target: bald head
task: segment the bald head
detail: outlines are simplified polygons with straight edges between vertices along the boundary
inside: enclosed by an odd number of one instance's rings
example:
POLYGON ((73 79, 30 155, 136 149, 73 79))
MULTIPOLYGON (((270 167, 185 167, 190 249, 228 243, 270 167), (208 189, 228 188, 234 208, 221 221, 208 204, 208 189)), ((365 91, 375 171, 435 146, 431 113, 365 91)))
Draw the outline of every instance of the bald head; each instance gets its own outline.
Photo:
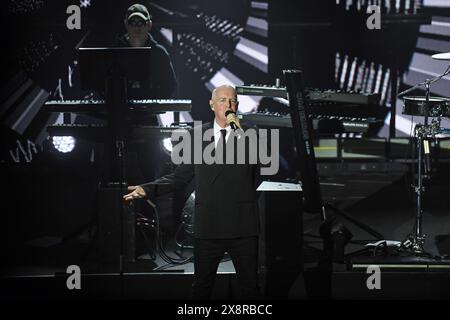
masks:
POLYGON ((209 102, 211 108, 215 115, 215 119, 217 123, 222 127, 226 127, 226 121, 225 112, 229 109, 236 113, 238 106, 237 95, 234 87, 229 85, 221 85, 213 90, 212 93, 211 98, 209 102))
POLYGON ((212 92, 211 99, 213 100, 217 98, 218 93, 222 91, 223 90, 230 91, 234 92, 235 97, 237 97, 234 86, 228 85, 222 85, 220 86, 215 88, 212 92))

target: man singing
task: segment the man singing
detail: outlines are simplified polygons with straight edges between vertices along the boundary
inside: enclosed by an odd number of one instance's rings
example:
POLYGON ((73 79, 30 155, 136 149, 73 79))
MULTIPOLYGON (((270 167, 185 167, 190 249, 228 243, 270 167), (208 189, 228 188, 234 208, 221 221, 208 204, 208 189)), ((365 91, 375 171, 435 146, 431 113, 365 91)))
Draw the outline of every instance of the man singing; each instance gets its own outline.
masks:
MULTIPOLYGON (((194 279, 192 295, 193 299, 210 299, 218 266, 226 251, 230 256, 235 267, 238 283, 237 298, 254 299, 259 297, 257 272, 258 250, 259 219, 256 202, 256 184, 257 164, 204 164, 190 164, 182 164, 178 166, 174 173, 164 176, 151 183, 138 186, 132 186, 128 188, 131 192, 124 196, 125 201, 146 197, 152 199, 161 194, 184 187, 193 179, 195 180, 194 255, 194 279)), ((231 134, 232 129, 230 125, 233 122, 239 126, 235 114, 238 108, 237 94, 234 88, 227 85, 222 85, 213 90, 209 105, 215 116, 213 122, 203 125, 202 130, 214 128, 214 142, 217 150, 221 145, 226 145, 235 135, 231 134)))

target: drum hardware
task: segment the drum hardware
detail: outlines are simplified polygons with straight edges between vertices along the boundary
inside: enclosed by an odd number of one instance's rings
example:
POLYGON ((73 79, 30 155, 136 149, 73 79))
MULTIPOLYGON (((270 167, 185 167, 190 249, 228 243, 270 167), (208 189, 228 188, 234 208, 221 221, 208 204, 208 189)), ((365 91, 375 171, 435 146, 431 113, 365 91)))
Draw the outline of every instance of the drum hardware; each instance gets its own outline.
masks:
POLYGON ((406 94, 420 87, 425 86, 425 97, 404 97, 404 105, 403 114, 420 116, 424 116, 424 124, 417 124, 414 129, 414 137, 416 142, 417 162, 417 177, 413 188, 416 195, 416 207, 415 226, 413 231, 401 244, 401 248, 411 252, 416 255, 425 256, 429 256, 424 247, 426 235, 423 233, 422 226, 423 211, 422 208, 422 196, 425 191, 423 184, 424 174, 428 174, 431 169, 429 163, 429 139, 435 139, 437 134, 444 133, 449 130, 440 127, 441 117, 450 117, 450 99, 434 97, 430 97, 430 85, 433 83, 442 79, 445 75, 450 74, 450 65, 443 74, 434 78, 426 80, 400 93, 397 97, 402 97, 406 94), (428 117, 433 117, 430 126, 428 123, 428 117))
POLYGON ((430 153, 429 142, 430 139, 434 139, 436 135, 440 133, 440 124, 441 118, 433 119, 431 125, 416 125, 414 132, 414 136, 416 141, 417 163, 417 173, 416 184, 412 186, 416 196, 416 211, 414 231, 401 243, 401 248, 410 251, 415 254, 420 255, 427 255, 424 249, 424 245, 426 236, 423 232, 422 223, 423 217, 422 202, 422 198, 425 188, 423 185, 424 178, 427 177, 431 170, 431 167, 428 159, 430 153))
POLYGON ((404 97, 404 103, 403 114, 415 116, 441 117, 450 117, 450 99, 446 98, 436 97, 429 97, 429 100, 427 104, 426 98, 418 96, 410 96, 408 97, 404 97))
POLYGON ((185 203, 185 204, 182 210, 181 222, 175 236, 175 240, 178 247, 180 248, 181 252, 185 249, 193 249, 194 222, 195 210, 195 190, 189 196, 185 203))

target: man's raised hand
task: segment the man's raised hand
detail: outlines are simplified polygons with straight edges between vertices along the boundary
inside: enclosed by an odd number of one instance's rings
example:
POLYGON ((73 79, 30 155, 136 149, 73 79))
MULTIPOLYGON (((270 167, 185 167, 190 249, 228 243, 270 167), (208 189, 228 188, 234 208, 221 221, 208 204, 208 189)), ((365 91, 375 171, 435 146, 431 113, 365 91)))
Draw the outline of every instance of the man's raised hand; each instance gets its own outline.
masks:
POLYGON ((140 199, 145 197, 146 196, 146 192, 144 190, 141 186, 128 186, 128 190, 131 191, 131 192, 123 196, 123 199, 128 202, 129 201, 131 201, 135 199, 140 199))

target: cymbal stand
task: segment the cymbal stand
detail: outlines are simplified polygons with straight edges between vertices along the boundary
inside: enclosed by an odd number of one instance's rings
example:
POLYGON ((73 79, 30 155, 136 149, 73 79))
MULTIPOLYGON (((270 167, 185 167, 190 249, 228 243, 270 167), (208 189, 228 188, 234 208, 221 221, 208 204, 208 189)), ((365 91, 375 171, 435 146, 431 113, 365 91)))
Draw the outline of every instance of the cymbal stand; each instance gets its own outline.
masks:
POLYGON ((422 195, 424 192, 422 171, 426 170, 430 171, 429 161, 426 161, 425 167, 423 167, 423 155, 425 155, 425 159, 427 160, 429 152, 429 147, 428 138, 435 138, 435 135, 444 131, 440 127, 441 118, 438 116, 432 120, 432 124, 428 126, 428 114, 430 91, 430 85, 438 81, 450 73, 450 65, 442 75, 426 80, 398 94, 397 97, 399 98, 412 91, 420 87, 425 86, 426 98, 426 110, 425 114, 424 125, 416 125, 414 131, 414 135, 416 139, 417 159, 417 176, 416 183, 413 187, 416 194, 416 215, 414 232, 407 237, 401 244, 401 248, 412 251, 414 254, 421 255, 429 255, 424 251, 425 234, 422 233, 422 218, 423 214, 422 207, 422 195))
POLYGON ((434 137, 441 132, 440 126, 441 118, 439 117, 433 119, 431 125, 416 125, 414 132, 416 142, 417 162, 417 174, 416 185, 413 186, 416 197, 416 214, 414 231, 408 237, 408 238, 401 243, 401 247, 418 255, 427 255, 424 249, 425 237, 422 228, 423 213, 422 206, 422 197, 425 190, 423 183, 424 179, 423 172, 427 173, 431 170, 426 160, 424 165, 424 161, 430 152, 428 140, 436 138, 434 137))

